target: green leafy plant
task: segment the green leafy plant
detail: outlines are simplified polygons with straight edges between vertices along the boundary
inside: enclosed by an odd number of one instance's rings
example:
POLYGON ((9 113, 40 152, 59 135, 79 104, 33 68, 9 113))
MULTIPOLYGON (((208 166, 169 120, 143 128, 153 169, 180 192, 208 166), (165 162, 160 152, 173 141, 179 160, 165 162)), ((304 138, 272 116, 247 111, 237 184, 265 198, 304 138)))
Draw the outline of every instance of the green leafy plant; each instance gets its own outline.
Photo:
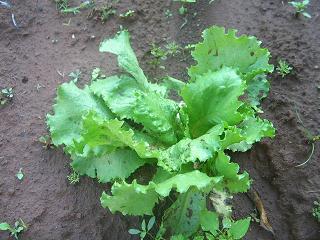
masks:
POLYGON ((95 19, 101 21, 103 23, 104 23, 112 16, 116 14, 116 10, 114 9, 112 5, 105 5, 98 7, 99 6, 94 7, 92 11, 89 15, 89 17, 95 16, 95 19))
POLYGON ((22 219, 18 219, 20 220, 16 221, 13 227, 9 224, 5 222, 0 223, 0 231, 9 231, 11 236, 18 240, 19 239, 18 235, 22 233, 23 231, 27 230, 27 226, 26 225, 23 221, 22 219))
POLYGON ((150 52, 154 59, 150 62, 151 64, 156 66, 161 65, 161 62, 167 60, 167 58, 171 56, 175 56, 181 52, 183 50, 184 50, 181 46, 174 42, 169 42, 171 43, 167 43, 164 47, 158 46, 157 45, 153 43, 150 52))
POLYGON ((287 2, 294 7, 296 11, 296 15, 302 14, 304 16, 308 18, 311 18, 311 15, 310 14, 306 12, 306 8, 307 8, 310 2, 309 0, 304 0, 300 2, 296 1, 287 2))
POLYGON ((13 99, 14 95, 14 93, 13 88, 3 88, 2 90, 1 88, 0 95, 0 106, 3 105, 4 105, 13 99))
MULTIPOLYGON (((73 7, 69 7, 69 4, 67 4, 67 7, 63 7, 61 9, 61 7, 59 8, 61 13, 67 14, 68 13, 79 14, 82 9, 86 9, 92 7, 93 7, 94 4, 90 0, 82 2, 80 5, 73 7)), ((60 5, 63 6, 65 5, 60 5)))
POLYGON ((128 233, 129 232, 132 235, 139 235, 141 240, 142 240, 149 234, 152 238, 152 235, 148 232, 151 230, 155 223, 155 217, 153 215, 149 220, 147 225, 145 219, 144 221, 144 218, 141 224, 141 229, 129 229, 128 233))
POLYGON ((316 202, 315 200, 313 210, 312 209, 312 214, 317 221, 320 222, 320 204, 317 200, 316 202))
POLYGON ((124 30, 118 33, 115 38, 102 41, 99 51, 116 54, 121 71, 118 75, 99 77, 95 70, 91 84, 80 89, 73 82, 65 83, 59 86, 53 115, 46 116, 53 144, 57 146, 62 145, 72 159, 71 166, 79 174, 95 178, 102 183, 112 182, 111 194, 103 192, 100 200, 103 207, 109 209, 112 213, 120 212, 124 215, 143 216, 152 216, 156 214, 159 228, 156 239, 203 239, 206 235, 223 239, 236 239, 245 234, 249 226, 248 218, 237 220, 231 219, 232 207, 229 203, 233 194, 246 192, 250 187, 250 178, 247 172, 241 172, 238 164, 231 161, 226 151, 248 151, 254 143, 265 137, 273 137, 275 133, 272 123, 257 116, 260 102, 266 95, 269 90, 266 75, 273 71, 273 66, 269 64, 270 52, 260 46, 261 42, 254 37, 243 35, 237 38, 236 31, 214 26, 203 31, 203 41, 195 45, 192 54, 196 64, 188 69, 189 79, 186 83, 168 76, 165 83, 156 84, 149 81, 140 66, 133 50, 130 45, 129 33, 124 30), (181 97, 181 102, 176 102, 168 97, 169 91, 176 91, 181 97), (168 207, 162 212, 158 212, 156 206, 160 203, 168 207))
POLYGON ((279 60, 278 65, 276 69, 277 71, 282 77, 283 78, 291 72, 293 68, 285 61, 283 60, 279 60))
POLYGON ((53 1, 57 4, 56 5, 57 10, 63 10, 69 8, 70 5, 69 0, 55 0, 53 1))

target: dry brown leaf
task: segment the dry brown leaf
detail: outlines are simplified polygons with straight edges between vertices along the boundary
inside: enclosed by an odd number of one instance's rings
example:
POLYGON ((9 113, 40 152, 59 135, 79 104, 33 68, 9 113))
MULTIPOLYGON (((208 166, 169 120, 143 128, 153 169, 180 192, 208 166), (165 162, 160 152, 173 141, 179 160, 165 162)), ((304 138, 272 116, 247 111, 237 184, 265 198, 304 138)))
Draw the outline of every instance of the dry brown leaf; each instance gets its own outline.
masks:
POLYGON ((274 235, 276 235, 275 234, 271 225, 269 222, 263 203, 259 195, 256 190, 252 189, 248 192, 248 195, 250 198, 254 203, 260 215, 260 226, 264 228, 266 230, 270 232, 274 235))

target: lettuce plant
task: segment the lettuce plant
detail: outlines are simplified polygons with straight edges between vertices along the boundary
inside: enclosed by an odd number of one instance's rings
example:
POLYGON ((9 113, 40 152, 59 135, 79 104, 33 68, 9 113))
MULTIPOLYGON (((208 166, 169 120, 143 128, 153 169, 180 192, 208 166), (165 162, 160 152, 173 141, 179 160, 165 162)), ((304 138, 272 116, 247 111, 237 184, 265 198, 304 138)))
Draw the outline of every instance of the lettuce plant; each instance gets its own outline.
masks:
POLYGON ((250 179, 247 172, 241 172, 238 164, 231 161, 227 153, 249 150, 253 144, 265 137, 273 137, 275 133, 272 123, 259 117, 261 99, 267 95, 270 86, 265 75, 273 71, 273 66, 268 63, 270 55, 267 49, 261 48, 261 42, 254 37, 243 35, 237 38, 235 29, 226 32, 224 28, 214 26, 203 31, 203 41, 195 45, 192 55, 196 63, 188 69, 189 79, 186 83, 169 77, 164 84, 156 84, 149 81, 140 66, 133 50, 130 45, 128 31, 121 31, 112 39, 103 41, 100 46, 100 51, 116 54, 121 72, 117 75, 107 77, 100 74, 99 69, 93 71, 91 84, 80 89, 73 82, 65 83, 59 86, 53 115, 47 115, 47 122, 54 146, 63 145, 66 153, 70 155, 72 168, 81 175, 86 175, 103 183, 112 182, 111 193, 103 192, 101 198, 101 205, 113 213, 120 212, 124 215, 142 216, 147 215, 156 215, 159 230, 156 239, 241 239, 249 228, 250 218, 237 220, 232 219, 232 208, 229 204, 233 194, 246 192, 250 187, 250 179), (181 98, 180 102, 168 98, 170 91, 176 91, 181 98), (162 213, 163 206, 168 206, 162 213), (157 208, 161 202, 162 208, 157 208))

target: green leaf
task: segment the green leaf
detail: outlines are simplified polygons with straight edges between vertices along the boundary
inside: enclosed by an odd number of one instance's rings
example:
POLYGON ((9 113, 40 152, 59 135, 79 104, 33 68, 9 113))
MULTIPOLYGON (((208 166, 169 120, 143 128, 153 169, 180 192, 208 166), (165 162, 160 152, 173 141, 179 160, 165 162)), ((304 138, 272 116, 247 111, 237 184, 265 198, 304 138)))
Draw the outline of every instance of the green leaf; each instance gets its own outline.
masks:
POLYGON ((169 76, 168 76, 163 79, 162 87, 163 86, 165 86, 167 89, 174 90, 179 93, 183 88, 185 85, 185 83, 184 82, 169 76))
POLYGON ((146 223, 144 218, 141 224, 141 229, 144 231, 146 231, 146 223))
POLYGON ((188 83, 182 91, 182 96, 187 106, 187 112, 189 116, 190 130, 192 136, 197 137, 203 134, 212 127, 225 121, 230 126, 237 124, 244 118, 238 111, 239 107, 243 104, 238 99, 244 92, 244 83, 234 69, 224 67, 216 72, 210 71, 203 75, 197 75, 194 83, 188 83))
POLYGON ((154 225, 155 223, 155 216, 154 216, 150 218, 147 226, 147 231, 150 231, 154 225))
POLYGON ((251 219, 249 216, 248 218, 242 219, 232 223, 229 231, 234 239, 240 239, 245 236, 245 235, 249 228, 251 219))
POLYGON ((262 138, 267 137, 274 137, 275 133, 275 130, 272 123, 270 121, 266 120, 262 120, 261 118, 253 116, 249 116, 238 126, 241 130, 241 134, 244 138, 244 140, 239 143, 232 144, 227 148, 235 152, 236 151, 240 151, 244 152, 251 148, 252 144, 261 140, 262 138))
POLYGON ((176 117, 179 109, 177 103, 169 99, 164 98, 158 93, 152 90, 145 91, 141 90, 135 81, 131 78, 124 75, 106 78, 106 79, 94 82, 91 86, 92 91, 98 96, 102 97, 111 110, 113 112, 121 117, 121 119, 130 119, 143 125, 145 129, 155 137, 166 143, 173 144, 178 140, 175 135, 176 123, 176 117))
POLYGON ((249 174, 246 172, 241 173, 243 174, 238 174, 235 179, 233 179, 227 180, 226 186, 232 194, 233 193, 242 193, 247 192, 250 188, 250 183, 251 185, 249 174))
POLYGON ((145 164, 145 161, 140 158, 135 152, 129 149, 119 149, 113 152, 109 153, 103 153, 104 151, 100 148, 90 149, 84 148, 84 152, 81 154, 71 154, 72 161, 71 165, 75 171, 82 175, 86 175, 93 178, 98 178, 100 182, 106 183, 117 179, 121 179, 123 180, 130 176, 131 173, 141 166, 145 164), (102 150, 102 154, 97 154, 102 150))
POLYGON ((265 98, 268 94, 269 92, 270 84, 265 75, 259 75, 247 82, 248 86, 246 91, 248 96, 248 102, 249 102, 251 106, 255 107, 260 105, 261 100, 265 98))
POLYGON ((173 236, 169 239, 171 240, 186 240, 188 239, 183 236, 184 235, 179 234, 179 235, 173 236))
POLYGON ((176 175, 162 182, 155 185, 155 191, 160 195, 163 197, 167 197, 172 189, 176 189, 176 191, 180 193, 184 193, 188 191, 191 187, 195 187, 199 190, 201 190, 209 186, 213 186, 222 180, 222 178, 218 177, 210 177, 203 173, 197 170, 194 170, 194 171, 176 175))
POLYGON ((224 178, 230 179, 234 179, 237 178, 237 175, 239 171, 239 165, 236 163, 234 163, 230 162, 230 157, 225 154, 225 153, 220 151, 217 156, 215 160, 215 169, 217 170, 218 174, 224 176, 224 178))
POLYGON ((3 222, 1 223, 0 224, 0 230, 3 231, 10 231, 11 232, 15 230, 10 226, 11 225, 5 222, 3 222))
POLYGON ((101 100, 92 94, 87 86, 83 89, 80 89, 72 82, 68 83, 65 83, 59 86, 56 100, 56 104, 54 106, 54 115, 47 115, 47 124, 51 133, 52 142, 56 145, 62 145, 60 144, 70 145, 74 139, 78 139, 80 136, 80 127, 82 120, 82 116, 91 111, 95 111, 99 115, 106 118, 112 118, 113 116, 110 111, 103 103, 101 100))
POLYGON ((197 61, 197 65, 193 66, 189 69, 189 74, 193 80, 198 76, 206 73, 209 71, 217 71, 224 66, 239 70, 243 74, 245 79, 247 80, 251 79, 257 75, 274 71, 273 70, 273 66, 268 63, 270 56, 268 49, 261 48, 261 42, 256 39, 255 37, 243 35, 239 37, 235 37, 237 31, 232 29, 227 31, 222 27, 213 26, 213 27, 206 29, 203 33, 203 42, 195 45, 194 51, 192 51, 192 55, 195 61, 197 61))
POLYGON ((189 237, 193 234, 199 229, 200 225, 200 214, 202 210, 206 208, 206 200, 205 195, 194 188, 188 190, 188 192, 179 195, 178 199, 166 210, 163 219, 163 223, 165 228, 173 235, 177 235, 181 234, 185 237, 189 237))
POLYGON ((217 125, 208 131, 207 134, 201 136, 195 139, 191 139, 187 138, 180 141, 176 144, 167 149, 160 152, 159 158, 158 165, 162 167, 168 171, 176 171, 180 170, 181 165, 199 160, 201 162, 205 161, 212 157, 215 152, 219 150, 220 144, 219 146, 220 136, 223 131, 223 125, 217 125))
POLYGON ((131 47, 130 42, 130 37, 129 32, 125 30, 118 33, 116 37, 112 39, 108 39, 101 42, 99 50, 101 52, 108 52, 118 55, 118 60, 119 66, 134 77, 138 83, 140 87, 144 88, 148 88, 149 83, 148 83, 147 79, 144 74, 142 69, 140 67, 137 59, 134 52, 131 47))
POLYGON ((218 229, 219 231, 219 217, 217 213, 216 212, 212 212, 205 209, 205 210, 201 212, 200 216, 200 220, 201 226, 204 231, 208 231, 212 233, 214 235, 216 235, 217 231, 218 229))
POLYGON ((17 179, 21 181, 22 179, 23 181, 24 175, 22 171, 22 168, 20 168, 17 174, 16 173, 16 177, 19 178, 17 179))
POLYGON ((142 232, 140 230, 136 229, 129 229, 129 232, 128 230, 129 234, 134 235, 140 234, 142 232))
POLYGON ((107 152, 113 151, 119 148, 129 147, 135 151, 136 151, 139 156, 143 158, 154 158, 157 154, 151 150, 150 145, 146 140, 148 138, 141 139, 141 133, 139 139, 136 139, 134 131, 128 127, 124 126, 124 122, 116 119, 104 119, 98 116, 94 112, 90 112, 89 114, 83 117, 82 129, 81 136, 79 143, 92 148, 100 146, 103 146, 107 152))
POLYGON ((152 215, 152 210, 154 206, 158 201, 158 194, 154 190, 150 190, 148 186, 140 185, 135 180, 130 184, 124 183, 119 183, 115 182, 111 189, 112 197, 104 192, 103 191, 101 198, 100 198, 102 206, 106 209, 108 207, 111 212, 114 213, 119 210, 123 215, 132 215, 136 216, 141 215, 152 215))

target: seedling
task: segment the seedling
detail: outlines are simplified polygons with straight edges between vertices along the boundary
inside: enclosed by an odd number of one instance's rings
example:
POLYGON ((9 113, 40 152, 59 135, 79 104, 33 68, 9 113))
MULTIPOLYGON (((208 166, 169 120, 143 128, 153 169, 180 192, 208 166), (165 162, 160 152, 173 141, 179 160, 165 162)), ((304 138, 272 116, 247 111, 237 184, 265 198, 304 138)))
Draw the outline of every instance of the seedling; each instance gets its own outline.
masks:
POLYGON ((114 9, 112 5, 104 5, 100 7, 94 7, 90 14, 89 13, 89 17, 95 16, 95 19, 101 21, 103 23, 104 23, 112 16, 116 14, 116 10, 114 9))
POLYGON ((80 10, 92 7, 93 5, 93 3, 89 0, 88 1, 82 2, 79 6, 73 7, 67 7, 60 10, 62 12, 60 13, 65 13, 65 14, 69 13, 73 13, 74 14, 80 13, 80 10))
POLYGON ((16 177, 19 178, 17 179, 21 181, 22 179, 23 181, 24 175, 22 171, 22 168, 20 168, 17 174, 16 173, 16 177))
POLYGON ((69 76, 71 78, 70 80, 75 83, 77 83, 80 78, 81 74, 81 71, 78 69, 76 70, 75 71, 70 73, 69 76))
POLYGON ((14 93, 13 88, 3 88, 5 89, 1 89, 0 94, 0 106, 3 105, 5 105, 7 102, 12 100, 14 96, 14 93))
POLYGON ((132 235, 140 235, 140 239, 143 240, 148 234, 153 240, 153 236, 148 232, 151 230, 155 223, 155 218, 153 215, 149 220, 147 226, 144 218, 141 224, 141 229, 129 229, 128 233, 129 232, 132 235))
POLYGON ((133 17, 135 13, 135 11, 133 10, 128 10, 128 11, 124 13, 119 15, 121 18, 126 18, 133 17))
POLYGON ((291 72, 293 68, 285 61, 283 60, 279 60, 278 65, 276 69, 279 75, 280 74, 282 77, 283 78, 291 72))
POLYGON ((49 135, 46 135, 42 136, 37 140, 44 145, 43 148, 48 149, 53 149, 54 147, 53 142, 52 144, 51 137, 49 135))
POLYGON ((61 10, 59 11, 69 8, 69 0, 53 0, 55 1, 57 10, 61 10))
POLYGON ((312 214, 317 221, 320 222, 320 203, 317 201, 315 201, 314 204, 314 206, 312 214))
POLYGON ((182 48, 181 46, 174 42, 172 42, 165 45, 164 48, 160 47, 153 43, 150 52, 151 54, 155 59, 151 61, 151 64, 154 65, 160 65, 161 63, 161 61, 165 61, 169 56, 175 56, 181 52, 182 48))
POLYGON ((300 2, 296 1, 287 2, 290 4, 295 8, 296 12, 296 14, 297 16, 301 14, 305 17, 310 18, 311 18, 311 15, 310 14, 306 12, 306 9, 310 2, 309 0, 304 0, 300 2))
POLYGON ((0 223, 0 231, 9 231, 11 236, 13 236, 16 240, 20 240, 19 239, 18 235, 22 233, 23 231, 27 230, 27 226, 26 225, 23 221, 24 220, 20 219, 19 220, 15 222, 14 227, 13 227, 9 224, 5 222, 0 223))
POLYGON ((77 172, 73 171, 70 175, 67 176, 67 178, 71 185, 72 183, 73 185, 79 182, 80 180, 80 176, 77 172))
POLYGON ((165 17, 168 18, 172 17, 173 15, 170 9, 166 9, 164 13, 165 17))

